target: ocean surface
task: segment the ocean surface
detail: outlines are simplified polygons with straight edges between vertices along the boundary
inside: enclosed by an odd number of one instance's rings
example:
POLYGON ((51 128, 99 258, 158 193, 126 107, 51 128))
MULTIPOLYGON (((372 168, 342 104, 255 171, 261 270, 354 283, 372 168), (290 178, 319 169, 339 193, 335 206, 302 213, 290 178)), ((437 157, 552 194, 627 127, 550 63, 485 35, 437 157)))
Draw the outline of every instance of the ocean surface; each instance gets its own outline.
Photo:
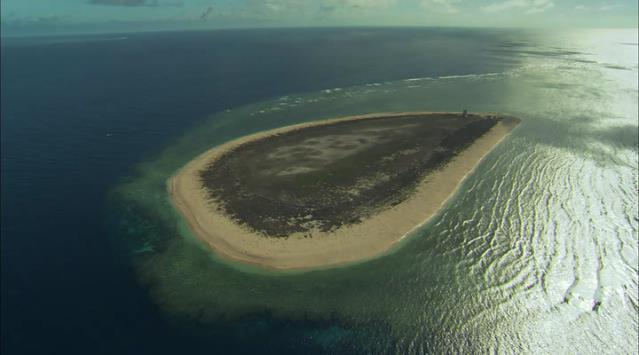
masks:
POLYGON ((358 28, 212 31, 1 39, 1 354, 48 354, 375 353, 398 354, 443 353, 636 353, 638 329, 638 66, 636 29, 555 31, 452 29, 384 29, 358 28), (440 214, 384 257, 346 267, 299 273, 275 273, 226 262, 201 247, 169 204, 165 188, 165 179, 197 154, 237 136, 287 124, 351 114, 413 110, 458 111, 506 112, 524 119, 521 125, 480 164, 440 214))

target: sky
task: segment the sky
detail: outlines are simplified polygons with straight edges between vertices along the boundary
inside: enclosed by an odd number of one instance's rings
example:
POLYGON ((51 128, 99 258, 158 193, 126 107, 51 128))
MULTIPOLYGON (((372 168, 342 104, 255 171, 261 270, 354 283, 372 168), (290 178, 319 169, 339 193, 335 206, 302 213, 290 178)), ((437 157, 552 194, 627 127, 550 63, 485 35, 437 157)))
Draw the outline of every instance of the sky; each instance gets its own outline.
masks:
POLYGON ((638 0, 388 0, 0 0, 0 24, 3 36, 17 34, 41 34, 65 32, 127 32, 157 30, 174 30, 229 28, 348 26, 404 26, 511 27, 637 27, 638 17, 638 0))

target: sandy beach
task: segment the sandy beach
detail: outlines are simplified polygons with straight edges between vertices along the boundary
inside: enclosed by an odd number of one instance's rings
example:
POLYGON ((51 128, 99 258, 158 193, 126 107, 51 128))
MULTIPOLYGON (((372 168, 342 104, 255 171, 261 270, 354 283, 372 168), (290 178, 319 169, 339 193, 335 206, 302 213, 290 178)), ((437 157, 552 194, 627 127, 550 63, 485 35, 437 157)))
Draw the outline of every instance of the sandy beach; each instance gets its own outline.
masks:
POLYGON ((358 120, 383 115, 388 117, 421 114, 442 114, 421 112, 405 112, 401 113, 379 113, 319 121, 284 127, 243 137, 213 148, 193 159, 168 180, 168 190, 172 203, 186 221, 194 234, 219 256, 240 262, 273 269, 308 269, 335 266, 368 259, 382 255, 417 228, 429 221, 455 192, 461 183, 493 148, 517 126, 519 119, 501 116, 502 120, 441 168, 425 176, 411 195, 401 203, 383 210, 357 224, 347 225, 330 232, 316 232, 311 239, 301 234, 293 234, 285 238, 267 238, 237 223, 220 211, 208 197, 200 181, 198 173, 211 162, 244 143, 292 130, 350 120, 358 120))

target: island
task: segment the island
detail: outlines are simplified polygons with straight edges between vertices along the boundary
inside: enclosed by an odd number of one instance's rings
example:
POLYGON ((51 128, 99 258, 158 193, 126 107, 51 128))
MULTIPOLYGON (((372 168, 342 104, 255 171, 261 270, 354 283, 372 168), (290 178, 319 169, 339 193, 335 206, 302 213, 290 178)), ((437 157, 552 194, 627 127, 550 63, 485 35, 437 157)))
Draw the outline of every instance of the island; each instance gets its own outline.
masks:
POLYGON ((324 120, 284 127, 239 138, 211 149, 193 159, 170 178, 167 185, 172 204, 185 220, 195 236, 221 257, 272 269, 303 269, 329 267, 369 259, 383 254, 437 213, 456 190, 463 180, 493 148, 519 124, 519 118, 495 114, 470 114, 465 113, 424 112, 380 113, 324 120))

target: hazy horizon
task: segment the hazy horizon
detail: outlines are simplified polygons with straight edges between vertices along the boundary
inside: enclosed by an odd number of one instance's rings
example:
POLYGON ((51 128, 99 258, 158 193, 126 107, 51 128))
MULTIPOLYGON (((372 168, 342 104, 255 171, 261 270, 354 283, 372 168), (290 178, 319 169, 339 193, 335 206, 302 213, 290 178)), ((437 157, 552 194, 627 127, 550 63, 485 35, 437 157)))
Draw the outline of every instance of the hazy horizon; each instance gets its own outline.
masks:
POLYGON ((38 0, 39 4, 14 0, 5 0, 0 3, 2 36, 56 34, 92 34, 103 33, 266 28, 383 27, 527 28, 634 28, 638 26, 637 11, 637 2, 626 0, 612 1, 586 0, 483 0, 471 2, 467 0, 336 0, 314 1, 288 0, 240 1, 216 0, 61 0, 54 3, 38 0))

